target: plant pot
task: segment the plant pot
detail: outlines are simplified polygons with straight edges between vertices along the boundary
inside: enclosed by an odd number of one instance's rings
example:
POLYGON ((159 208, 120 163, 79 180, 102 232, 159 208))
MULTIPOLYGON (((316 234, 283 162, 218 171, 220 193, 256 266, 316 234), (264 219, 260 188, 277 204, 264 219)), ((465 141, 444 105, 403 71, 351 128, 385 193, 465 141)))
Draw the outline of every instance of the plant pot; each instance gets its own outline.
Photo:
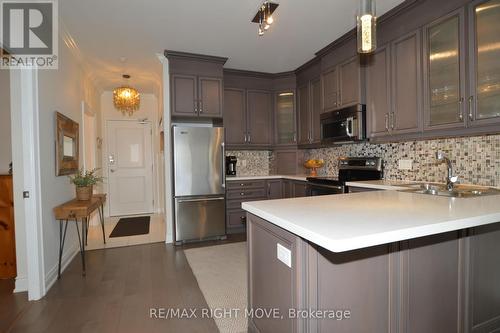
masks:
POLYGON ((76 194, 77 200, 82 201, 87 201, 91 199, 93 194, 93 187, 91 184, 90 186, 82 187, 76 187, 76 194))

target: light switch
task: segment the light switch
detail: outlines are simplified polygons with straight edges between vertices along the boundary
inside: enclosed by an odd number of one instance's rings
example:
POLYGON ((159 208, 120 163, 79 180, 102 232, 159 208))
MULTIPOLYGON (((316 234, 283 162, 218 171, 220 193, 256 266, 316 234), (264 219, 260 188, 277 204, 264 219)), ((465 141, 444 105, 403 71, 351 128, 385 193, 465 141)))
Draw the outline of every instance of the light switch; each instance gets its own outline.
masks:
POLYGON ((401 170, 412 170, 412 167, 413 161, 408 159, 403 159, 398 161, 398 169, 401 170))
POLYGON ((277 244, 277 256, 278 260, 279 260, 289 267, 292 267, 291 261, 292 259, 291 251, 289 249, 278 243, 277 244))

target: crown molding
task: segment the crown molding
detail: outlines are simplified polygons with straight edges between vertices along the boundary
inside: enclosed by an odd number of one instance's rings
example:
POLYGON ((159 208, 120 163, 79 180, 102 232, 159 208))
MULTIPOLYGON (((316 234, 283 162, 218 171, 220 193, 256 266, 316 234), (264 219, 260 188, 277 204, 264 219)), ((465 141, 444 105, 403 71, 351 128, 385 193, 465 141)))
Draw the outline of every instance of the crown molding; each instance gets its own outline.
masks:
POLYGON ((229 58, 223 57, 206 55, 183 52, 169 50, 165 50, 164 52, 165 58, 166 56, 169 60, 176 59, 185 59, 197 61, 202 61, 218 63, 224 65, 228 59, 229 58))

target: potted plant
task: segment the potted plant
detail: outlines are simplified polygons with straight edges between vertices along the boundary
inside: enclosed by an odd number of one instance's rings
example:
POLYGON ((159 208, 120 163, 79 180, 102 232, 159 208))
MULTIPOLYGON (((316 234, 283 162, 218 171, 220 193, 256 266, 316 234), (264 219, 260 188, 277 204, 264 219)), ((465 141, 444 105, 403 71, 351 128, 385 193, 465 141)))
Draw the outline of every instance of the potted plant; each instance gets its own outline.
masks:
POLYGON ((76 194, 77 200, 84 201, 90 200, 92 198, 93 190, 93 185, 103 181, 103 177, 97 176, 96 173, 98 170, 97 168, 89 171, 84 171, 82 167, 74 176, 69 176, 71 183, 75 185, 76 189, 76 194))

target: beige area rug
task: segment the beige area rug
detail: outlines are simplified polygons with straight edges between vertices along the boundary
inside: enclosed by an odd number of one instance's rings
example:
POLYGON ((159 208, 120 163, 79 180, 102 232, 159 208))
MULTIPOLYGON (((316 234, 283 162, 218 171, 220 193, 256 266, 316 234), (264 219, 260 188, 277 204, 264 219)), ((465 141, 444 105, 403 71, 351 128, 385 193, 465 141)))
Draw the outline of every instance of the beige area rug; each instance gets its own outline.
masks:
POLYGON ((184 251, 190 266, 198 282, 200 288, 209 307, 212 311, 222 309, 239 309, 238 316, 233 315, 229 316, 221 316, 224 318, 214 318, 215 322, 221 333, 236 333, 247 332, 247 321, 245 317, 245 309, 247 305, 247 242, 236 243, 189 249, 184 251))

